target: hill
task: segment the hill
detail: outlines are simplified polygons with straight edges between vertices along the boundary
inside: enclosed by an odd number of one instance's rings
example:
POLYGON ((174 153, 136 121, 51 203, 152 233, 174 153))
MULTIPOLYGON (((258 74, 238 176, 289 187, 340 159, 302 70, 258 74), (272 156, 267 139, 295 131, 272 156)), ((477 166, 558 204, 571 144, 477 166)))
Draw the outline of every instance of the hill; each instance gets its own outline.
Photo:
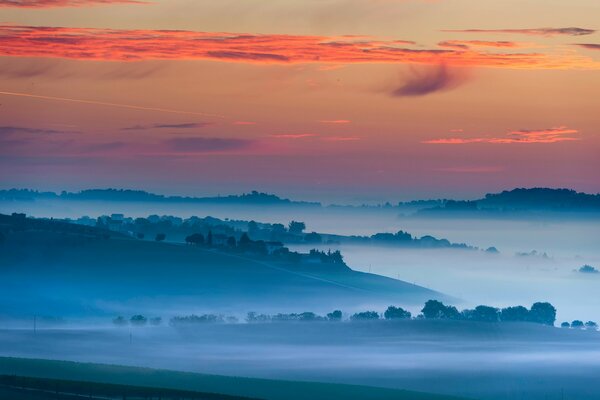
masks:
POLYGON ((226 252, 197 246, 151 241, 143 241, 95 228, 55 221, 30 219, 23 216, 4 217, 0 218, 0 266, 0 276, 7 289, 0 293, 2 308, 14 314, 33 311, 56 316, 106 313, 118 310, 166 312, 177 310, 212 311, 219 310, 244 313, 248 311, 329 311, 338 307, 352 309, 363 304, 389 305, 393 301, 401 301, 405 304, 420 304, 431 298, 445 298, 441 294, 409 283, 376 275, 354 271, 344 265, 309 262, 291 263, 272 258, 226 252))
POLYGON ((542 212, 600 212, 600 194, 589 194, 567 189, 537 188, 518 188, 493 194, 486 194, 484 198, 476 200, 443 200, 439 206, 422 209, 418 212, 429 214, 438 212, 465 213, 471 213, 475 212, 481 214, 487 213, 542 212))
POLYGON ((364 386, 308 382, 284 381, 221 376, 120 366, 60 361, 8 358, 0 357, 0 374, 67 380, 72 380, 124 385, 216 393, 233 396, 244 396, 272 400, 302 400, 306 399, 321 400, 337 399, 354 400, 459 400, 455 397, 429 394, 417 392, 364 386))

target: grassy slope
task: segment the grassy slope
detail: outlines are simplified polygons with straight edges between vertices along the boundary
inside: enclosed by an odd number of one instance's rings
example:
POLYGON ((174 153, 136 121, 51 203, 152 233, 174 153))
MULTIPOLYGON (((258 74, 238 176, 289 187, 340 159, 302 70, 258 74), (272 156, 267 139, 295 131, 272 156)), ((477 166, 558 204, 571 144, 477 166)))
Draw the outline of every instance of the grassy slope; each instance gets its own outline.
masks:
POLYGON ((232 377, 130 367, 73 362, 0 357, 0 374, 5 374, 46 378, 108 383, 198 391, 261 398, 271 400, 302 400, 306 399, 319 400, 339 399, 352 400, 446 400, 459 399, 455 397, 373 387, 322 383, 272 380, 232 377))
POLYGON ((109 300, 138 297, 173 296, 200 296, 216 298, 224 296, 233 296, 240 301, 252 301, 258 298, 283 300, 290 305, 303 305, 303 301, 311 300, 318 304, 318 299, 339 299, 342 307, 347 300, 358 303, 385 299, 410 301, 420 303, 430 298, 442 298, 436 292, 401 281, 344 269, 328 271, 326 266, 310 266, 300 269, 293 266, 252 259, 247 257, 217 252, 195 247, 173 244, 121 239, 91 240, 81 243, 62 245, 46 245, 49 232, 32 234, 28 241, 13 245, 6 243, 4 255, 0 254, 0 258, 8 268, 0 270, 0 274, 15 274, 15 282, 19 282, 18 274, 24 273, 44 280, 46 289, 56 284, 56 290, 65 293, 73 291, 74 296, 93 296, 109 300))

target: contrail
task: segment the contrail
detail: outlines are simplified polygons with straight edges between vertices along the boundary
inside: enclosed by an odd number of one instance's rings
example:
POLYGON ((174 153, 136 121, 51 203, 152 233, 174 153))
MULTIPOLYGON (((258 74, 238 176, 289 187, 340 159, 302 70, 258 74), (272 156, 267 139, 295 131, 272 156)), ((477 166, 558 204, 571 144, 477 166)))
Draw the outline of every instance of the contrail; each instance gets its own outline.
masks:
POLYGON ((49 96, 14 92, 0 91, 0 95, 26 97, 47 100, 70 102, 77 103, 97 105, 112 107, 131 109, 137 110, 163 112, 168 113, 190 115, 196 115, 219 118, 225 118, 224 116, 220 115, 199 112, 175 110, 162 108, 138 106, 134 105, 114 103, 89 100, 78 99, 49 96))

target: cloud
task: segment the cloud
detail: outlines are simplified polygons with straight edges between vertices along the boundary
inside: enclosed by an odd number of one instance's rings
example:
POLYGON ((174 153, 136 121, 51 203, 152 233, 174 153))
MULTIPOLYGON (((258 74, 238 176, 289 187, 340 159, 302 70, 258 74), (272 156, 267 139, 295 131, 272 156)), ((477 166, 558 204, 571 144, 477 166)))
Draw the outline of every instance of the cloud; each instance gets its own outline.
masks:
POLYGON ((508 132, 504 137, 485 137, 459 138, 455 137, 434 139, 422 141, 422 143, 429 144, 465 144, 478 143, 501 144, 520 144, 543 143, 555 143, 569 141, 577 141, 582 139, 576 136, 580 133, 576 130, 563 126, 551 128, 535 130, 516 130, 508 132))
POLYGON ((577 44, 574 44, 577 46, 588 49, 593 50, 600 50, 600 44, 586 43, 581 43, 577 44))
POLYGON ((600 63, 590 58, 575 54, 511 53, 492 53, 470 49, 436 49, 410 48, 405 42, 336 36, 311 36, 272 34, 247 34, 174 30, 131 30, 0 25, 0 36, 2 40, 0 55, 15 57, 44 57, 86 60, 115 61, 164 60, 187 60, 192 59, 264 64, 279 64, 312 63, 341 65, 359 63, 422 64, 444 64, 456 66, 477 66, 525 69, 600 69, 600 63))
POLYGON ((247 139, 229 138, 209 138, 187 137, 185 138, 180 138, 170 139, 163 142, 166 149, 174 152, 189 153, 195 153, 232 152, 249 149, 256 145, 256 141, 247 139))
POLYGON ((596 30, 573 27, 567 27, 565 28, 544 28, 522 29, 475 29, 453 30, 443 30, 443 32, 466 33, 495 33, 518 34, 541 36, 553 36, 557 35, 580 36, 594 34, 596 30))
POLYGON ((533 44, 517 42, 509 41, 493 41, 471 40, 447 40, 447 41, 438 42, 438 46, 443 47, 461 49, 468 49, 472 47, 480 47, 503 48, 518 48, 531 47, 533 44))
POLYGON ((193 123, 185 123, 175 124, 165 123, 161 123, 150 125, 136 125, 123 128, 121 130, 137 130, 160 129, 191 129, 204 128, 213 124, 209 122, 195 122, 193 123))
POLYGON ((77 132, 62 131, 58 130, 46 129, 35 128, 14 126, 0 126, 0 135, 2 136, 20 134, 48 135, 70 133, 75 133, 77 132))
POLYGON ((319 121, 320 123, 334 125, 340 125, 352 123, 351 122, 350 120, 340 119, 336 119, 338 120, 323 120, 319 121))
POLYGON ((401 86, 392 90, 390 94, 395 97, 416 96, 422 96, 441 91, 453 89, 461 84, 465 81, 465 75, 457 71, 451 70, 443 63, 435 67, 417 69, 413 68, 401 86))
POLYGON ((308 133, 305 133, 301 134, 278 134, 270 135, 271 137, 279 139, 300 139, 313 137, 317 136, 316 134, 308 133))
POLYGON ((99 5, 124 4, 147 4, 147 1, 135 0, 0 0, 0 8, 4 7, 17 8, 41 8, 64 7, 81 7, 99 5))

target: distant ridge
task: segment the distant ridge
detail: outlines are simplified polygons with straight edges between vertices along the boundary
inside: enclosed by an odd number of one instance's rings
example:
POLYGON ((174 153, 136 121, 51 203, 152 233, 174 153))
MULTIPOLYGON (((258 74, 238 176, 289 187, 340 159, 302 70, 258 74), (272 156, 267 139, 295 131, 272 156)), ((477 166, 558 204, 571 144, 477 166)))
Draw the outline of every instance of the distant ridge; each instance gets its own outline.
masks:
POLYGON ((235 195, 204 197, 168 196, 156 194, 141 190, 119 189, 107 188, 109 189, 93 189, 83 190, 79 192, 68 192, 64 191, 59 194, 52 192, 42 192, 26 189, 18 189, 0 190, 0 199, 12 201, 31 201, 39 199, 75 200, 82 201, 113 201, 136 202, 165 202, 188 203, 244 204, 267 205, 291 205, 320 206, 320 203, 313 202, 295 201, 279 197, 273 194, 269 194, 256 191, 239 195, 235 195))
MULTIPOLYGON (((403 211, 421 212, 458 211, 464 212, 481 211, 495 212, 524 211, 552 211, 557 212, 600 211, 600 194, 590 194, 564 188, 540 188, 517 188, 496 193, 490 193, 478 200, 460 200, 440 199, 418 200, 397 203, 393 205, 389 203, 377 205, 363 205, 359 206, 332 204, 326 207, 333 208, 368 208, 397 209, 403 211)), ((235 195, 199 197, 189 196, 169 196, 157 194, 142 190, 120 189, 110 188, 106 189, 89 189, 76 192, 45 192, 27 189, 16 189, 0 190, 0 201, 68 200, 81 201, 149 202, 166 203, 184 203, 250 205, 323 207, 322 203, 292 200, 275 195, 256 191, 235 195)))
POLYGON ((455 212, 471 212, 475 211, 486 212, 542 211, 565 212, 600 211, 600 194, 588 194, 569 189, 533 188, 518 188, 494 194, 486 194, 483 199, 469 201, 455 200, 445 200, 442 205, 421 210, 421 212, 434 212, 438 211, 455 212))

